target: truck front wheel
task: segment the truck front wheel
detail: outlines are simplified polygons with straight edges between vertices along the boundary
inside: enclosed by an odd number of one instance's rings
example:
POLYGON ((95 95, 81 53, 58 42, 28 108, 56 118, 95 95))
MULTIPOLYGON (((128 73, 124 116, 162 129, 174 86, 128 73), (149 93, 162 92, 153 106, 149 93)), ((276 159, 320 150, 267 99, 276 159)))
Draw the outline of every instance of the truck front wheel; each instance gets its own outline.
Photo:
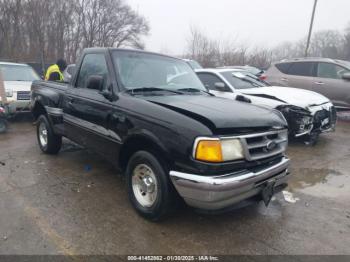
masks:
POLYGON ((176 194, 169 180, 169 176, 166 172, 166 168, 162 164, 153 154, 145 151, 138 151, 129 160, 126 172, 128 192, 129 198, 133 206, 140 215, 153 221, 158 221, 164 217, 172 211, 176 205, 176 194))
POLYGON ((37 137, 40 149, 45 153, 48 154, 57 154, 59 151, 61 147, 62 143, 62 137, 55 134, 54 133, 48 120, 46 116, 45 115, 41 115, 38 119, 37 124, 37 137))

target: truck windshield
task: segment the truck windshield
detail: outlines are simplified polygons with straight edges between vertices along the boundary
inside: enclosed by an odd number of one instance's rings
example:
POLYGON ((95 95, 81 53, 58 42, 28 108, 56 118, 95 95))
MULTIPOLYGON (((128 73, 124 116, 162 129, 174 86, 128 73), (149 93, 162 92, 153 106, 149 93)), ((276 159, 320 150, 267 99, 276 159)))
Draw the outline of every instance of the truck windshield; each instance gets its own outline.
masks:
POLYGON ((196 61, 192 60, 188 60, 187 62, 192 68, 192 69, 196 70, 199 69, 203 69, 203 67, 196 61))
POLYGON ((1 64, 0 67, 4 81, 32 81, 41 79, 39 77, 33 69, 29 66, 17 65, 13 65, 1 64))
POLYGON ((207 91, 190 66, 185 61, 159 55, 137 52, 119 50, 113 52, 112 55, 117 72, 124 88, 128 90, 140 88, 148 88, 152 89, 157 88, 172 90, 181 90, 179 91, 194 90, 207 91))
POLYGON ((350 69, 350 62, 349 61, 345 61, 341 60, 343 61, 339 61, 339 63, 345 66, 345 68, 346 66, 349 71, 350 69))

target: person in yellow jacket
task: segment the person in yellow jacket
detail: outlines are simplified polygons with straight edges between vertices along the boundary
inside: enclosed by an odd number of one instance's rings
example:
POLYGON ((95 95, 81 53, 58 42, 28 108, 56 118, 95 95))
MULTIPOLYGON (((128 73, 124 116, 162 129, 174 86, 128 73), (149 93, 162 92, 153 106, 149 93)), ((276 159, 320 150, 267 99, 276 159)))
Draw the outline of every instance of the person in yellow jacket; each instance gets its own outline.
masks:
POLYGON ((48 81, 60 81, 60 82, 64 81, 63 71, 66 69, 67 65, 66 61, 63 59, 58 59, 56 63, 56 64, 51 65, 47 70, 45 76, 45 80, 48 81))

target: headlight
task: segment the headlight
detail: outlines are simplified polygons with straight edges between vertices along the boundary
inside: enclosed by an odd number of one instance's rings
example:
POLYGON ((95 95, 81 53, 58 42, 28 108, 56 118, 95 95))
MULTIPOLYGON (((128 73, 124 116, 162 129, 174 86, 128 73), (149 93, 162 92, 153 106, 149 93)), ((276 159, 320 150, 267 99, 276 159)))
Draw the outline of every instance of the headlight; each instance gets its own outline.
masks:
POLYGON ((307 125, 312 123, 313 121, 311 120, 313 120, 312 116, 304 116, 301 120, 302 124, 307 125))
POLYGON ((310 112, 308 110, 301 107, 296 106, 292 105, 282 105, 276 108, 276 109, 282 112, 283 113, 291 114, 295 114, 310 115, 310 112))
POLYGON ((312 117, 310 116, 304 116, 300 119, 297 119, 296 122, 298 126, 299 124, 299 132, 303 132, 310 129, 311 127, 312 129, 312 117))
POLYGON ((196 140, 194 151, 194 159, 207 162, 216 162, 216 163, 236 160, 244 158, 243 148, 239 139, 223 139, 215 138, 211 139, 207 138, 200 138, 196 140))
POLYGON ((12 89, 8 89, 4 92, 6 93, 6 97, 12 97, 13 95, 13 90, 12 89))
POLYGON ((313 118, 308 110, 296 106, 290 105, 283 105, 276 108, 278 110, 282 113, 288 122, 290 128, 293 127, 298 129, 302 131, 303 130, 309 125, 313 123, 313 118))

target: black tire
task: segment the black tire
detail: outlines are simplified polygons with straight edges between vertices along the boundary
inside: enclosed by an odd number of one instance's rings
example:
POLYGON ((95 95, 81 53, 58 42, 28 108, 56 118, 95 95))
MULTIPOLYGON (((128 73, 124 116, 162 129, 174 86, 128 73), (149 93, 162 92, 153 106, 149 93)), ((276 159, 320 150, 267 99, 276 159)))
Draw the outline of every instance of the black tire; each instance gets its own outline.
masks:
POLYGON ((58 135, 54 134, 53 130, 50 124, 48 119, 45 115, 41 115, 38 119, 37 124, 37 138, 40 149, 46 154, 56 154, 60 151, 62 144, 62 137, 58 135), (41 139, 40 140, 40 135, 41 129, 40 131, 41 126, 46 128, 46 133, 47 131, 46 139, 47 137, 46 143, 43 143, 41 139))
POLYGON ((126 172, 127 187, 128 191, 129 199, 136 210, 143 217, 152 221, 158 221, 162 219, 171 213, 178 205, 178 196, 176 193, 175 189, 171 183, 169 178, 168 171, 164 164, 156 158, 154 154, 144 151, 137 151, 129 160, 126 172), (133 174, 137 169, 139 167, 144 165, 150 168, 153 172, 156 179, 156 184, 157 191, 154 203, 150 206, 144 206, 138 201, 133 188, 133 174))
POLYGON ((5 133, 7 130, 7 121, 4 119, 0 119, 0 134, 3 133, 5 133))
POLYGON ((304 138, 304 143, 307 145, 311 146, 315 146, 317 143, 319 139, 319 133, 315 132, 312 133, 308 135, 304 138))

